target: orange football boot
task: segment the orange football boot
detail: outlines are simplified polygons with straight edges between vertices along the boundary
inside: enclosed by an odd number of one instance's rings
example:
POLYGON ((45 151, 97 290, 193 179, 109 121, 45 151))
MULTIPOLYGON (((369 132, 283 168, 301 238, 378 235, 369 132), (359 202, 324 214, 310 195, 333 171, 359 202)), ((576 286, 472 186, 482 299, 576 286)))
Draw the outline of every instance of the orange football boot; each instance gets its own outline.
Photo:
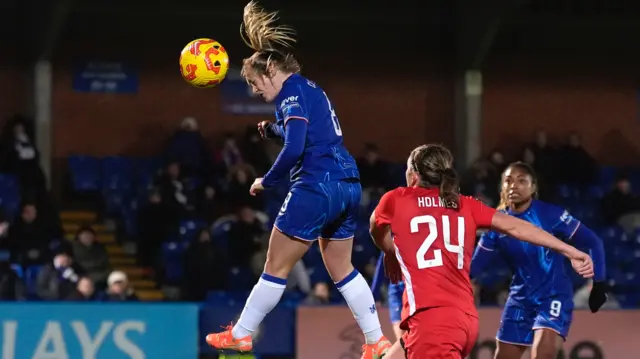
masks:
POLYGON ((367 344, 363 345, 363 353, 361 359, 380 359, 384 357, 384 356, 392 346, 391 342, 385 337, 383 336, 377 343, 373 344, 367 344))
POLYGON ((232 330, 233 326, 229 325, 230 326, 224 327, 225 331, 218 333, 211 333, 206 336, 206 340, 207 344, 214 348, 221 350, 232 350, 240 352, 250 352, 252 349, 252 340, 251 336, 247 336, 243 338, 238 339, 234 338, 232 334, 232 330))

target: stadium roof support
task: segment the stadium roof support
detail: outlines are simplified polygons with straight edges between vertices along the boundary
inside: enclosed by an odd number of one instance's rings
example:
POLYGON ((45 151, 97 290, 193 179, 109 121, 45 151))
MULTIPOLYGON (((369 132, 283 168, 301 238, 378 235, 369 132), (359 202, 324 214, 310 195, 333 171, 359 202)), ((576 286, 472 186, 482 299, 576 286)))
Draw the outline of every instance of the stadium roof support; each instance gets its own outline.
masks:
POLYGON ((456 9, 456 66, 454 74, 454 101, 455 105, 454 126, 455 148, 458 164, 462 168, 466 168, 480 155, 482 148, 481 143, 482 113, 481 109, 482 101, 482 65, 488 54, 500 27, 501 21, 504 17, 518 8, 526 0, 492 0, 490 1, 460 1, 456 9))

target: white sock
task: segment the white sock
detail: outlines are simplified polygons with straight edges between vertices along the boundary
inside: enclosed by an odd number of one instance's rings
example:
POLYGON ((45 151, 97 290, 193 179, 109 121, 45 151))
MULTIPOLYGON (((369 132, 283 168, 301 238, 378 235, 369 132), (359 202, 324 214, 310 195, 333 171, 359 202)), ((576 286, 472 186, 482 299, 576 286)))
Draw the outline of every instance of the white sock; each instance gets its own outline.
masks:
POLYGON ((238 321, 234 326, 232 330, 232 334, 235 339, 240 339, 252 334, 258 327, 268 313, 277 305, 281 298, 286 287, 286 279, 279 278, 263 273, 258 282, 254 287, 248 299, 238 321))
POLYGON ((367 344, 376 344, 383 336, 373 295, 365 279, 356 269, 340 282, 335 283, 341 293, 346 301, 353 314, 358 324, 365 336, 365 340, 367 344))

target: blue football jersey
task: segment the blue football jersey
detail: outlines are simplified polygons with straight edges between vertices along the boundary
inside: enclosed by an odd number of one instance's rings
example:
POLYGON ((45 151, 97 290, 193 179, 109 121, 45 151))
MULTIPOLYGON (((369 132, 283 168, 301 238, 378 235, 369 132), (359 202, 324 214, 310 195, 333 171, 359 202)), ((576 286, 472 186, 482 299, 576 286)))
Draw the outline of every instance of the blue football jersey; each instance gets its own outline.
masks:
POLYGON ((276 99, 276 124, 284 135, 287 130, 287 122, 293 119, 307 121, 308 125, 303 155, 290 172, 291 182, 307 182, 311 183, 337 181, 348 179, 359 179, 359 173, 354 159, 344 145, 341 128, 335 112, 325 92, 313 82, 298 74, 293 74, 285 81, 281 90, 276 99))
MULTIPOLYGON (((492 231, 483 234, 478 245, 485 249, 498 251, 507 262, 513 272, 513 276, 510 288, 510 300, 524 304, 529 303, 536 304, 550 297, 566 297, 571 298, 573 294, 572 282, 566 270, 566 258, 560 254, 547 248, 520 241, 498 232, 492 231)), ((521 213, 507 213, 531 223, 546 231, 560 239, 569 240, 580 226, 580 222, 572 217, 566 210, 538 200, 534 200, 528 209, 521 213)))

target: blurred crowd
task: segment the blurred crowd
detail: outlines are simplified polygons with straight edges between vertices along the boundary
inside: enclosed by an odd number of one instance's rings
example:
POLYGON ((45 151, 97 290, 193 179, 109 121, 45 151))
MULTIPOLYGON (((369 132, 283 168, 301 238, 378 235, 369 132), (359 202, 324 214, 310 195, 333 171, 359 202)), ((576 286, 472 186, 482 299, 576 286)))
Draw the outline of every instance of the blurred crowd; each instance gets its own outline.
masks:
MULTIPOLYGON (((141 186, 126 185, 126 191, 102 191, 101 202, 91 204, 118 224, 120 241, 135 246, 136 260, 160 286, 176 289, 174 299, 202 301, 216 293, 233 291, 247 293, 261 272, 265 261, 270 229, 288 190, 288 182, 257 197, 249 196, 249 189, 255 178, 268 170, 279 152, 280 144, 274 141, 262 141, 253 125, 240 134, 228 133, 216 142, 215 151, 199 130, 197 120, 189 117, 183 119, 141 186)), ((6 211, 0 218, 0 300, 40 299, 45 300, 98 300, 121 301, 137 299, 125 273, 111 267, 105 247, 98 243, 96 232, 91 225, 81 225, 71 238, 65 238, 58 211, 48 195, 29 121, 18 117, 6 124, 0 139, 0 172, 17 180, 17 185, 6 184, 11 181, 0 177, 0 205, 6 211), (34 265, 41 266, 36 274, 28 271, 34 265)), ((603 180, 603 170, 582 146, 578 134, 570 134, 560 143, 553 143, 544 131, 538 131, 519 153, 504 153, 497 148, 486 158, 478 159, 462 176, 462 192, 479 198, 492 207, 500 201, 500 174, 511 161, 520 160, 531 164, 539 176, 539 198, 578 208, 574 215, 595 228, 620 228, 621 233, 632 235, 640 226, 640 200, 633 190, 634 179, 632 173, 616 171, 603 180)), ((404 165, 385 161, 375 144, 367 144, 362 150, 355 149, 363 189, 362 214, 354 250, 354 264, 370 281, 373 277, 378 253, 367 236, 368 217, 383 192, 404 183, 404 165)), ((341 300, 318 261, 319 255, 312 250, 295 267, 289 279, 289 296, 309 304, 333 303, 341 300)), ((500 304, 506 296, 509 273, 494 273, 490 280, 478 281, 478 300, 483 304, 500 304)), ((578 297, 589 284, 577 281, 576 288, 578 297)), ((618 266, 624 272, 628 267, 618 266)))
POLYGON ((126 289, 127 279, 124 273, 110 270, 106 252, 95 240, 95 231, 90 227, 81 227, 77 232, 73 241, 66 241, 58 210, 46 188, 45 176, 39 163, 39 152, 35 143, 32 123, 24 117, 16 116, 6 123, 0 135, 0 185, 1 189, 0 234, 0 300, 24 300, 31 299, 54 300, 85 300, 89 299, 112 300, 131 297, 126 289), (28 287, 27 278, 34 284, 31 292, 28 287), (37 274, 27 269, 38 268, 37 274))

